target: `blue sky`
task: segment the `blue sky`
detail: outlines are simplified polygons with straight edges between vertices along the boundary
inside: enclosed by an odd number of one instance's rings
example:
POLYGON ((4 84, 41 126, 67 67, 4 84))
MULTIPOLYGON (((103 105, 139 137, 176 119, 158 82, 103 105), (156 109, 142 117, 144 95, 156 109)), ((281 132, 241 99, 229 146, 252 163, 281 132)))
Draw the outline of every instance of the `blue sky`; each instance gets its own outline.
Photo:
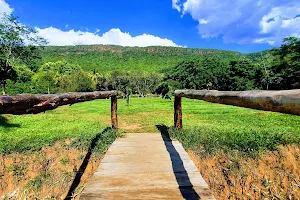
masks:
POLYGON ((36 29, 40 35, 46 38, 50 45, 102 44, 113 44, 127 46, 148 46, 152 45, 173 46, 179 46, 195 48, 212 48, 232 50, 243 52, 254 52, 278 46, 285 36, 300 36, 300 0, 294 0, 113 0, 109 1, 99 0, 28 0, 0 0, 0 14, 4 12, 10 12, 19 17, 21 22, 36 29))

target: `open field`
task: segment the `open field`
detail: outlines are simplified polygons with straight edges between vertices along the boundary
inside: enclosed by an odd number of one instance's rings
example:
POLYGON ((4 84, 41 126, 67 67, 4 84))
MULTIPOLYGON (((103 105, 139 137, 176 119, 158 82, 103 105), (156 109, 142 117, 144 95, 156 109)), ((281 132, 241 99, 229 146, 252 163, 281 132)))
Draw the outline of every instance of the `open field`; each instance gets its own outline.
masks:
MULTIPOLYGON (((199 168, 215 196, 219 199, 239 197, 240 198, 270 198, 285 199, 291 197, 296 200, 299 196, 300 160, 299 144, 300 140, 300 117, 289 115, 209 103, 197 100, 183 99, 183 122, 184 130, 180 132, 167 128, 173 125, 173 101, 158 98, 132 98, 128 107, 125 100, 121 99, 118 102, 119 126, 122 132, 140 133, 145 132, 158 132, 156 125, 165 125, 170 135, 181 141, 190 152, 191 156, 199 168)), ((0 146, 2 169, 1 173, 10 174, 11 183, 16 182, 28 186, 28 181, 33 188, 44 187, 40 185, 49 183, 47 173, 34 173, 30 178, 23 174, 30 171, 27 165, 33 168, 37 164, 28 161, 33 155, 41 166, 49 156, 49 151, 57 152, 52 157, 59 156, 50 162, 56 163, 55 169, 67 169, 69 180, 64 182, 64 187, 69 186, 75 173, 72 165, 78 168, 92 139, 100 132, 110 125, 110 100, 96 100, 62 107, 42 114, 17 116, 3 115, 0 119, 0 146), (25 159, 25 164, 21 162, 21 157, 25 159), (41 156, 45 157, 44 161, 41 156)), ((100 154, 95 158, 93 168, 99 164, 102 154, 114 139, 114 137, 107 136, 96 148, 100 154)), ((51 195, 58 199, 64 195, 66 191, 59 194, 51 195)), ((51 174, 59 174, 56 170, 51 174)), ((43 194, 33 193, 44 197, 43 194)), ((54 175, 51 180, 55 182, 54 175)), ((93 169, 89 169, 92 175, 93 169)))
MULTIPOLYGON (((216 104, 195 100, 183 99, 183 115, 184 135, 190 135, 191 141, 183 142, 192 147, 200 143, 203 144, 208 152, 212 152, 219 149, 233 150, 237 150, 249 152, 259 150, 273 150, 280 144, 298 143, 300 138, 300 117, 289 115, 216 104)), ((0 148, 0 152, 5 153, 19 152, 29 150, 37 150, 43 146, 53 144, 55 141, 68 138, 76 138, 79 140, 90 139, 105 128, 110 125, 110 100, 96 100, 82 103, 71 106, 64 106, 52 111, 36 115, 28 115, 18 116, 6 115, 1 118, 0 135, 1 133, 0 148)), ((158 132, 155 125, 162 124, 168 126, 172 126, 173 122, 173 101, 156 98, 142 98, 144 99, 132 98, 128 107, 125 100, 120 99, 118 104, 119 124, 122 131, 129 132, 158 132)))

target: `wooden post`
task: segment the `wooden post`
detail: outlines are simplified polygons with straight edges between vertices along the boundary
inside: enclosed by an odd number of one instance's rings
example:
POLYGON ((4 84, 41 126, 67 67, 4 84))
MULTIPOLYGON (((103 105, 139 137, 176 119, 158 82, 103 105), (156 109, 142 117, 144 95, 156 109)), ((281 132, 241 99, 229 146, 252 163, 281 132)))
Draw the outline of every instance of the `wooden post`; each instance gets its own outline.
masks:
POLYGON ((117 96, 115 95, 111 97, 111 119, 112 127, 114 130, 118 130, 118 123, 117 108, 117 96))
POLYGON ((182 101, 181 97, 177 96, 175 96, 174 107, 174 125, 175 129, 182 129, 182 101))

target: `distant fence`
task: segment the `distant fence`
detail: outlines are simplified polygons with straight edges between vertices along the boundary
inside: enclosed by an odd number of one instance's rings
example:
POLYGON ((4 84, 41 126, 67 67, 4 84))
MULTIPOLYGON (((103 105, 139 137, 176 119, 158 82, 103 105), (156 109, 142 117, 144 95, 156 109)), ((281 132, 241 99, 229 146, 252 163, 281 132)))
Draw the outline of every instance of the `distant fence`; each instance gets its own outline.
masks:
POLYGON ((227 91, 205 90, 175 90, 174 115, 174 127, 178 129, 182 129, 182 107, 181 98, 184 97, 186 98, 203 100, 209 102, 224 104, 256 109, 268 111, 272 111, 296 115, 300 115, 300 89, 295 90, 291 90, 269 91, 227 91))
POLYGON ((55 109, 60 106, 78 103, 80 102, 89 101, 97 99, 104 99, 111 98, 111 120, 112 126, 116 131, 118 128, 117 103, 117 97, 118 91, 95 91, 97 92, 69 93, 58 94, 42 95, 38 95, 26 94, 11 96, 4 96, 0 95, 0 114, 13 114, 17 115, 28 114, 35 114, 55 109))

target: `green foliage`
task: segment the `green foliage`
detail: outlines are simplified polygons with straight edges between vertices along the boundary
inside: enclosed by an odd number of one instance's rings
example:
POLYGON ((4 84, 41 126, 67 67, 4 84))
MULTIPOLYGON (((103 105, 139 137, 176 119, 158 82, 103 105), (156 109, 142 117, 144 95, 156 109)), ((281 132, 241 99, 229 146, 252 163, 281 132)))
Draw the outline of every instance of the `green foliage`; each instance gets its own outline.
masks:
POLYGON ((36 94, 37 93, 46 94, 46 93, 50 94, 51 93, 55 93, 57 90, 56 85, 58 81, 58 79, 57 74, 53 71, 40 71, 34 75, 32 79, 34 84, 36 94))
POLYGON ((169 99, 171 99, 172 93, 173 91, 171 87, 168 83, 164 82, 160 84, 157 88, 155 92, 157 93, 155 94, 158 94, 162 96, 162 98, 169 99))
POLYGON ((59 60, 65 60, 70 63, 81 66, 84 70, 92 72, 95 71, 104 74, 114 71, 137 71, 163 73, 166 72, 171 68, 175 66, 180 62, 192 60, 197 58, 208 57, 215 57, 227 60, 240 58, 244 55, 238 52, 210 49, 196 49, 172 47, 126 47, 107 45, 87 45, 85 46, 46 47, 42 52, 43 62, 53 62, 59 60))
POLYGON ((92 77, 89 73, 85 72, 78 66, 70 64, 64 61, 59 61, 55 62, 48 62, 42 65, 36 73, 32 72, 28 67, 24 66, 20 66, 16 67, 18 75, 18 80, 16 85, 9 83, 8 90, 10 94, 16 94, 25 92, 30 93, 46 93, 69 92, 86 92, 95 90, 95 84, 93 81, 92 77))
POLYGON ((300 88, 300 39, 295 37, 289 37, 284 39, 284 43, 283 44, 280 48, 276 49, 273 50, 272 53, 275 57, 273 63, 273 72, 275 76, 273 83, 271 85, 272 88, 277 89, 295 89, 300 88))
POLYGON ((14 69, 16 72, 17 76, 17 80, 21 82, 30 82, 32 77, 34 74, 34 72, 30 69, 29 69, 27 65, 18 65, 20 66, 15 66, 14 69))
POLYGON ((176 88, 183 89, 204 89, 227 90, 248 90, 255 89, 255 77, 257 69, 251 62, 247 60, 233 61, 227 62, 220 60, 216 58, 204 58, 187 62, 183 62, 178 65, 173 69, 166 73, 164 80, 176 88))
POLYGON ((61 164, 64 165, 68 164, 70 161, 68 158, 62 158, 60 161, 61 164))
POLYGON ((33 189, 39 189, 41 188, 43 183, 42 184, 43 180, 41 176, 39 176, 35 178, 30 180, 27 185, 29 185, 27 186, 33 189))
POLYGON ((274 74, 273 67, 274 58, 276 58, 271 53, 267 53, 263 54, 261 51, 261 61, 259 62, 260 64, 260 70, 258 70, 255 77, 256 79, 256 84, 258 88, 262 88, 268 90, 269 90, 270 83, 271 84, 276 84, 276 75, 274 74))
POLYGON ((70 78, 71 78, 72 82, 72 85, 75 86, 76 89, 74 90, 77 92, 91 92, 95 90, 95 86, 91 78, 88 73, 87 73, 83 71, 79 71, 77 72, 72 74, 70 78))
POLYGON ((255 84, 255 80, 258 69, 256 69, 254 65, 248 60, 243 60, 239 61, 231 61, 229 65, 228 74, 223 75, 227 77, 227 82, 223 89, 226 90, 238 90, 236 91, 251 90, 256 89, 255 84))
POLYGON ((96 89, 99 90, 117 90, 122 91, 125 95, 126 96, 129 94, 137 94, 142 97, 146 95, 147 94, 154 93, 160 80, 161 76, 160 74, 156 73, 151 73, 139 71, 114 71, 105 76, 100 74, 96 73, 94 77, 94 80, 96 84, 96 89))
POLYGON ((30 66, 36 58, 39 58, 39 45, 45 44, 45 40, 37 36, 36 32, 32 29, 28 27, 19 22, 17 18, 12 15, 4 15, 1 20, 0 27, 0 83, 3 89, 3 94, 7 93, 6 92, 6 80, 15 80, 15 71, 12 66, 20 63, 24 63, 30 66))
POLYGON ((3 64, 6 68, 0 71, 2 79, 1 84, 7 86, 8 94, 27 93, 48 93, 105 90, 118 90, 123 92, 123 97, 129 97, 129 92, 143 97, 147 94, 157 93, 166 98, 170 98, 174 89, 198 89, 235 90, 274 89, 290 89, 299 88, 300 84, 299 79, 299 39, 291 37, 285 40, 282 46, 278 49, 249 54, 241 54, 237 52, 202 49, 194 49, 167 47, 148 47, 144 48, 95 45, 91 46, 55 47, 46 47, 43 53, 43 64, 36 70, 31 70, 30 64, 13 66, 3 64), (58 57, 64 59, 57 62, 58 57), (16 84, 10 81, 7 79, 12 79, 16 84), (92 59, 95 63, 89 63, 92 59))
POLYGON ((23 65, 16 67, 18 76, 16 85, 9 81, 8 88, 9 94, 16 94, 25 92, 28 93, 46 93, 69 92, 88 92, 96 90, 100 91, 105 90, 119 90, 123 92, 126 97, 129 93, 136 94, 140 96, 144 96, 147 94, 154 93, 161 78, 161 74, 138 71, 116 71, 106 74, 100 74, 95 72, 91 73, 82 70, 79 66, 71 64, 65 61, 59 61, 55 62, 48 62, 42 65, 36 73, 32 72, 26 65, 23 65))
POLYGON ((34 93, 34 83, 30 81, 28 82, 16 81, 16 82, 9 80, 7 82, 7 94, 19 94, 28 93, 26 94, 34 93))
POLYGON ((175 88, 182 89, 208 89, 238 91, 260 89, 296 89, 300 88, 300 39, 293 37, 285 39, 283 44, 280 48, 249 55, 235 59, 219 59, 216 57, 206 57, 189 61, 182 62, 165 74, 164 80, 169 84, 175 88), (253 60, 247 59, 247 57, 252 59, 253 60))
POLYGON ((175 85, 180 88, 197 89, 222 89, 224 86, 223 79, 225 78, 221 76, 226 74, 226 63, 222 63, 221 59, 213 58, 205 57, 205 58, 181 63, 167 73, 164 79, 166 81, 172 81, 177 82, 175 85))
POLYGON ((45 63, 39 68, 39 72, 49 72, 49 71, 54 72, 58 75, 56 76, 65 75, 71 75, 72 73, 80 71, 82 69, 77 65, 73 65, 65 61, 58 61, 54 62, 49 62, 45 63))
POLYGON ((2 92, 4 96, 6 93, 6 88, 7 80, 16 80, 17 76, 17 74, 16 72, 10 64, 4 60, 3 61, 0 57, 0 84, 3 90, 2 92))

